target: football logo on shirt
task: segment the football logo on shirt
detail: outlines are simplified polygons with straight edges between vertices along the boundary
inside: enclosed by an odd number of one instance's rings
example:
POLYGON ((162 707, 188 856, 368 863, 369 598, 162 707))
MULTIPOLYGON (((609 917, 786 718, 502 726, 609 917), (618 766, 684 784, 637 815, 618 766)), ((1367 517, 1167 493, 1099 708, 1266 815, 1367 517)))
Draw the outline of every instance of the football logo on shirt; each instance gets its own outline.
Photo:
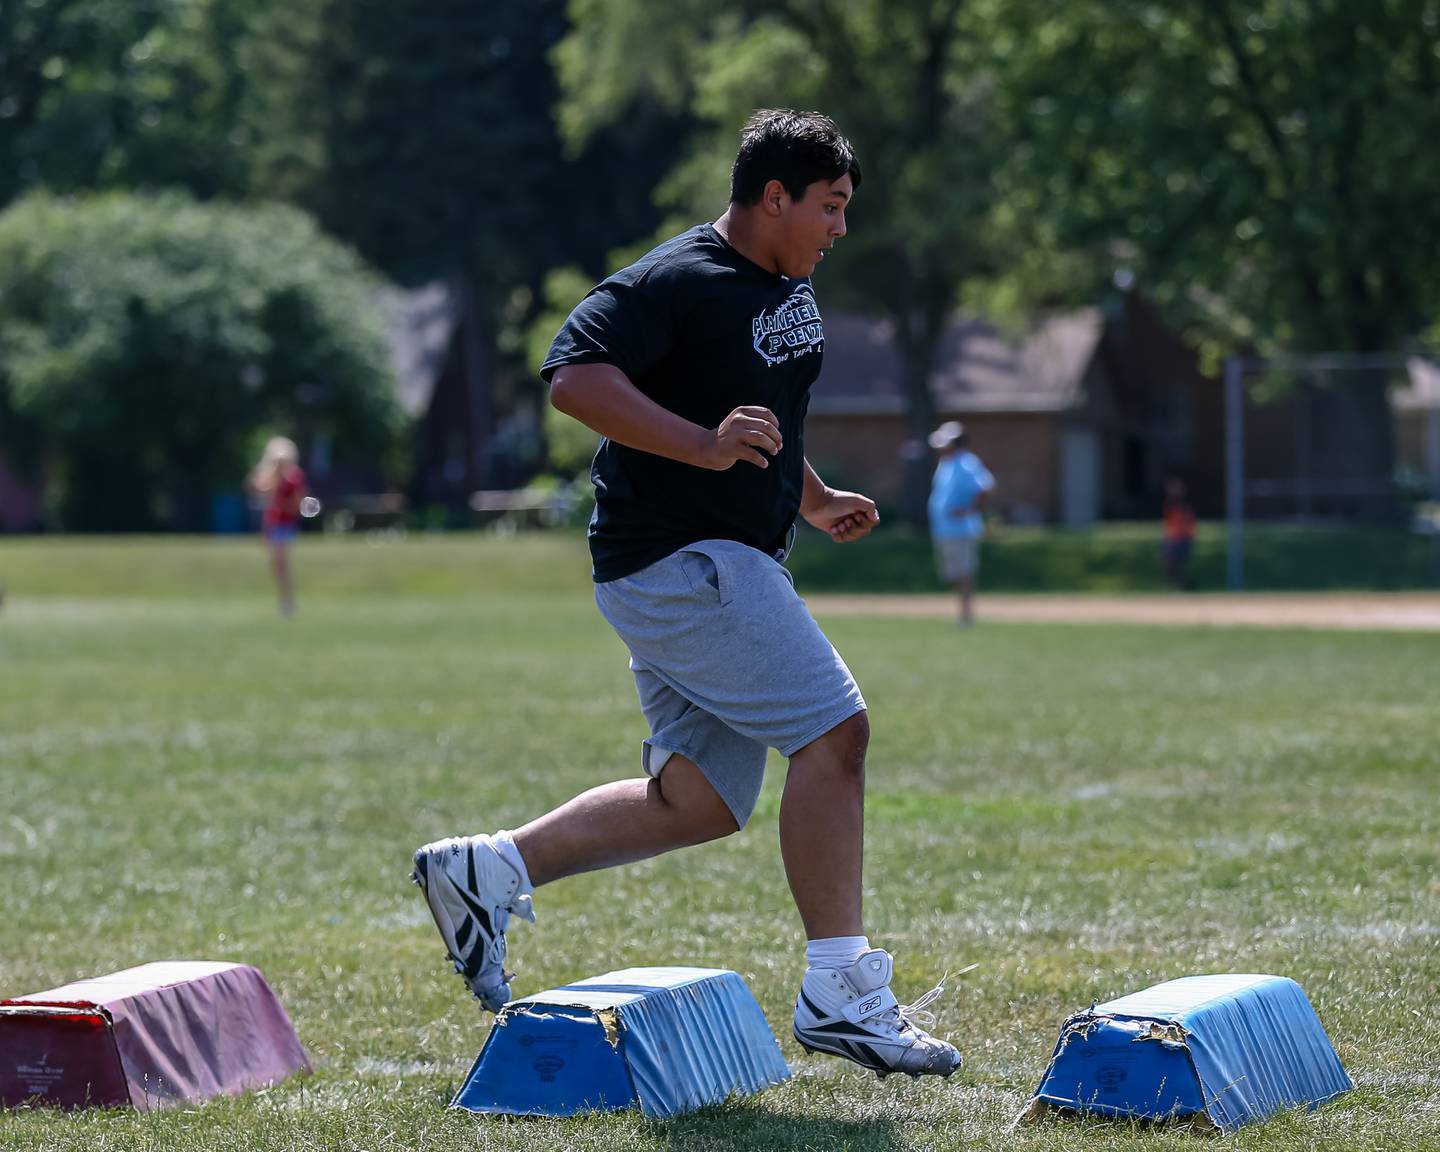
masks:
POLYGON ((762 309, 752 322, 753 347, 769 367, 824 349, 823 325, 812 288, 808 282, 797 285, 788 298, 772 311, 762 309))

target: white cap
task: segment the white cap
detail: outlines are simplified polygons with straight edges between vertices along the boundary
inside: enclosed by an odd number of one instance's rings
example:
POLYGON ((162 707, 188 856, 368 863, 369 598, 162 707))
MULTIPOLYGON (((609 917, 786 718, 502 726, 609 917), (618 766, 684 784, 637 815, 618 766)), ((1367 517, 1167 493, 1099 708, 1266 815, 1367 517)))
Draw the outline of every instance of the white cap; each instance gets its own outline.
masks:
POLYGON ((942 424, 929 435, 928 442, 931 448, 939 451, 943 451, 951 447, 964 437, 964 425, 958 421, 949 421, 942 424))

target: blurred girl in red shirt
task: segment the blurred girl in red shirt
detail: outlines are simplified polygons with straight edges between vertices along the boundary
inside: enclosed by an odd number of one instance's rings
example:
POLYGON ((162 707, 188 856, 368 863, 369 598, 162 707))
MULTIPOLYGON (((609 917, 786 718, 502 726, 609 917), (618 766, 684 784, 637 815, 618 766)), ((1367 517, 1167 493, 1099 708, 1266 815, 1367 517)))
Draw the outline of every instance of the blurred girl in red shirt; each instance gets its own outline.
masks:
POLYGON ((284 437, 273 437, 268 441, 261 459, 249 475, 247 485, 250 490, 263 498, 262 535, 268 547, 281 615, 289 618, 295 611, 294 592, 288 557, 289 546, 298 532, 301 502, 306 496, 306 477, 298 462, 298 451, 294 442, 284 437))

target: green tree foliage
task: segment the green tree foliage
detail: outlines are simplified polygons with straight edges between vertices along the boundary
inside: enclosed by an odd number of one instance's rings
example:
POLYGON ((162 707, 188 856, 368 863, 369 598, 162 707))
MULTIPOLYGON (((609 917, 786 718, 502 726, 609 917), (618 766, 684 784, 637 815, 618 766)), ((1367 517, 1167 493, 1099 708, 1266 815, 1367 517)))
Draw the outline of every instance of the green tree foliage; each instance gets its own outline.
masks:
POLYGON ((1027 219, 1047 218, 1058 242, 1130 264, 1146 287, 1193 327, 1268 349, 1372 352, 1399 349, 1440 309, 1440 280, 1433 254, 1440 246, 1440 158, 1430 146, 1440 129, 1440 2, 1397 0, 1374 4, 1319 4, 1290 0, 1242 4, 1220 0, 1171 5, 1135 0, 1083 0, 1063 6, 1008 0, 999 4, 993 48, 1000 62, 1014 195, 1027 219))
MULTIPOLYGON (((1433 255, 1440 246, 1440 159, 1431 145, 1440 129, 1440 2, 1396 0, 1372 4, 1318 4, 1295 0, 1206 0, 1177 5, 1138 0, 1080 0, 1060 8, 1028 0, 997 0, 994 41, 1007 135, 1015 142, 1005 173, 1010 213, 1023 230, 1030 221, 1057 246, 1128 267, 1173 320, 1213 350, 1399 352, 1440 310, 1440 274, 1433 255)), ((1384 478, 1393 467, 1385 372, 1359 370, 1336 388, 1327 438, 1351 475, 1384 478)))
MULTIPOLYGON (((724 209, 738 126, 756 106, 817 107, 833 117, 857 146, 865 179, 848 218, 852 232, 827 264, 822 289, 827 300, 892 317, 905 372, 908 434, 917 447, 935 419, 928 377, 945 320, 966 281, 991 273, 1001 261, 984 225, 992 206, 991 171, 999 153, 990 108, 993 76, 983 30, 963 0, 884 0, 676 3, 657 8, 640 0, 575 0, 571 7, 573 29, 555 54, 565 93, 560 120, 573 141, 583 139, 599 125, 613 123, 640 96, 686 112, 698 123, 687 158, 660 190, 676 214, 715 216, 724 209)), ((922 513, 929 457, 917 451, 908 462, 910 513, 922 513)))
MULTIPOLYGON (((674 208, 715 212, 735 123, 757 104, 819 107, 833 115, 858 144, 867 178, 851 214, 853 231, 824 275, 826 300, 853 299, 893 318, 906 370, 910 433, 917 437, 932 419, 925 381, 944 314, 962 299, 1010 312, 1093 300, 1111 275, 1124 272, 1161 303, 1171 321, 1212 349, 1397 351, 1440 311, 1440 278, 1432 255, 1440 243, 1440 162, 1429 145, 1440 126, 1440 0, 1395 0, 1369 5, 1193 0, 1179 5, 1143 0, 855 0, 676 2, 658 11, 641 0, 572 0, 573 29, 556 54, 566 94, 560 121, 574 139, 613 121, 633 95, 692 111, 702 128, 659 195, 674 208)), ((1336 442, 1372 446, 1345 466, 1352 475, 1388 474, 1389 428, 1381 376, 1361 373, 1333 409, 1356 432, 1336 442)))
POLYGON ((0 206, 36 186, 54 191, 183 188, 201 198, 276 199, 301 206, 402 284, 447 278, 466 303, 465 369, 481 411, 494 394, 535 388, 523 354, 527 328, 544 305, 543 280, 550 267, 574 262, 596 278, 605 271, 607 252, 652 230, 657 213, 649 192, 669 165, 676 118, 652 102, 635 107, 624 123, 594 132, 585 148, 567 154, 552 120, 557 89, 547 55, 567 27, 564 0, 500 0, 482 5, 454 0, 69 0, 0 0, 0 206))
POLYGON ((473 272, 501 309, 511 287, 525 287, 538 302, 541 281, 549 268, 572 261, 597 273, 611 250, 654 227, 650 188, 670 164, 676 121, 652 103, 632 108, 623 124, 595 131, 586 146, 567 153, 555 126, 553 107, 559 93, 548 56, 568 26, 564 0, 317 0, 287 9, 276 0, 254 0, 240 57, 248 85, 241 123, 266 126, 250 139, 251 186, 305 206, 399 283, 414 284, 473 272))
POLYGON ((470 270, 483 260, 504 278, 517 263, 544 262, 552 238, 542 229, 545 198, 536 195, 551 174, 558 151, 547 113, 548 78, 543 54, 563 27, 563 8, 554 0, 477 4, 464 0, 397 3, 392 0, 328 0, 311 97, 324 109, 324 168, 314 192, 317 212, 333 230, 351 239, 372 261, 402 282, 415 283, 470 270))
MULTIPOLYGON (((592 277, 572 265, 551 271, 546 277, 543 290, 544 307, 527 331, 526 362, 537 366, 543 363, 555 335, 571 311, 585 296, 592 285, 592 277)), ((599 436, 584 425, 547 404, 544 410, 543 425, 550 468, 558 475, 570 480, 587 472, 599 444, 599 436)))
MULTIPOLYGON (((269 141, 265 92, 273 90, 275 52, 264 49, 264 33, 278 31, 278 0, 7 0, 0 4, 0 205, 37 183, 56 191, 117 187, 184 187, 200 197, 249 192, 256 151, 269 141)), ((306 5, 286 17, 304 26, 306 5)))
POLYGON ((199 203, 178 193, 136 198, 119 193, 68 201, 34 193, 0 214, 0 409, 17 417, 7 428, 26 436, 34 459, 37 439, 54 468, 61 522, 69 529, 205 527, 211 491, 238 487, 256 429, 274 426, 302 439, 322 431, 334 436, 342 458, 373 459, 390 446, 399 427, 382 337, 371 304, 376 283, 355 254, 325 238, 302 212, 279 206, 249 208, 199 203))
POLYGON ((329 230, 351 242, 386 275, 405 285, 447 280, 461 309, 459 369, 467 385, 473 435, 489 448, 484 457, 470 460, 470 484, 488 487, 527 469, 537 444, 504 444, 494 433, 506 397, 538 392, 538 384, 505 350, 516 345, 537 299, 544 271, 566 258, 561 145, 548 112, 555 88, 545 53, 565 29, 562 0, 407 0, 328 0, 313 66, 291 106, 313 120, 324 160, 300 195, 329 230))
POLYGON ((325 227, 353 244, 385 274, 404 285, 447 279, 464 309, 462 366, 477 412, 485 413, 497 396, 539 393, 533 365, 523 360, 528 329, 544 306, 544 277, 555 266, 578 264, 599 276, 609 250, 652 228, 657 214, 649 191, 667 164, 672 118, 651 104, 623 125, 596 134, 585 148, 567 155, 551 113, 558 91, 548 55, 567 27, 565 0, 316 0, 324 19, 293 28, 278 10, 255 24, 254 53, 273 82, 265 85, 273 132, 257 157, 257 184, 275 188, 314 211, 325 227))

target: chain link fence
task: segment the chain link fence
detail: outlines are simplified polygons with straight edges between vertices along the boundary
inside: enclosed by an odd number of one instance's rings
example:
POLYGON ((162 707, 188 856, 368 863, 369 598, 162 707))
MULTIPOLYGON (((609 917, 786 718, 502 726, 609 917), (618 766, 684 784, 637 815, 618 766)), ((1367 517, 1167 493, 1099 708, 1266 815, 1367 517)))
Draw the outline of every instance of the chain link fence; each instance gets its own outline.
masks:
MULTIPOLYGON (((1349 542, 1368 551, 1378 578, 1365 583, 1440 586, 1440 365, 1429 356, 1328 354, 1227 360, 1225 378, 1226 583, 1232 590, 1247 586, 1247 527, 1282 523, 1296 527, 1295 540, 1349 542)), ((1366 557, 1348 557, 1347 571, 1363 571, 1366 557)))

